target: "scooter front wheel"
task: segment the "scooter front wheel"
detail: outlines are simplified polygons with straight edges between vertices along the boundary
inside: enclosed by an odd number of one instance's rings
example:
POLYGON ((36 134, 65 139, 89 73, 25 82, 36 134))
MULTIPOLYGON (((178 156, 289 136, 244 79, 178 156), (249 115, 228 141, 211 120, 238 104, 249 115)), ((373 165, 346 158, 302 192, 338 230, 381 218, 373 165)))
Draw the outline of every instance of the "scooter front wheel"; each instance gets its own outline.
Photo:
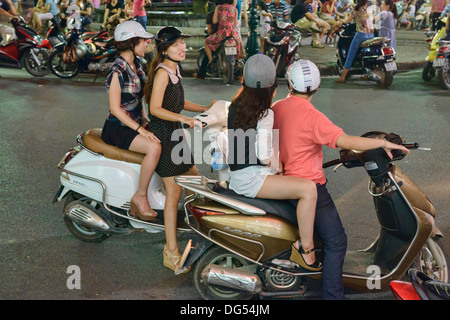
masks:
POLYGON ((431 81, 435 74, 435 69, 432 62, 427 62, 424 67, 422 74, 422 79, 425 81, 431 81))
POLYGON ((254 295, 228 288, 211 285, 202 281, 202 273, 207 266, 211 264, 213 265, 217 265, 229 268, 239 268, 250 264, 249 262, 241 257, 226 250, 218 246, 214 245, 202 256, 199 259, 196 263, 193 272, 194 282, 198 292, 205 300, 249 300, 254 295))
POLYGON ((65 63, 63 60, 63 52, 59 51, 55 51, 50 55, 49 62, 49 67, 52 72, 57 76, 64 79, 69 79, 74 77, 78 74, 80 70, 78 64, 79 63, 65 63))
POLYGON ((437 236, 436 238, 430 238, 425 244, 416 259, 412 267, 423 272, 428 276, 438 281, 445 282, 449 282, 449 276, 448 255, 444 247, 437 236))

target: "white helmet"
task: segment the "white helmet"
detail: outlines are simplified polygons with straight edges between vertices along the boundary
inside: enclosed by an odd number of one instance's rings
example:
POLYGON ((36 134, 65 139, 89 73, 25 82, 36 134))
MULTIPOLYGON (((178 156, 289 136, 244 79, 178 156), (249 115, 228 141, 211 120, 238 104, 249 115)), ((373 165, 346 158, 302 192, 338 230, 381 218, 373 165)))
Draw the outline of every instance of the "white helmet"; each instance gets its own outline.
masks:
POLYGON ((154 36, 150 33, 146 32, 142 25, 139 23, 130 19, 119 24, 116 28, 114 34, 114 39, 119 42, 127 40, 133 38, 137 37, 147 39, 152 39, 154 36))
POLYGON ((288 81, 291 87, 296 91, 302 93, 308 93, 313 92, 319 88, 321 80, 320 72, 316 65, 312 62, 308 60, 299 60, 293 64, 289 67, 287 73, 288 77, 288 81))

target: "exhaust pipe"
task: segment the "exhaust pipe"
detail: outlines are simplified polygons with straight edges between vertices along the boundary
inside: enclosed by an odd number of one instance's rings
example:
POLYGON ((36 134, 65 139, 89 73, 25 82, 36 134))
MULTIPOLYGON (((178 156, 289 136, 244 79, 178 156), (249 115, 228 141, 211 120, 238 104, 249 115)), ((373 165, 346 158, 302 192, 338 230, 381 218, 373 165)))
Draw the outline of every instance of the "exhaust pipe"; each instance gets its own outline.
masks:
POLYGON ((79 224, 92 229, 100 231, 106 231, 110 228, 109 224, 102 219, 95 211, 79 201, 73 201, 65 208, 64 212, 67 217, 73 221, 79 224))
POLYGON ((262 291, 262 283, 259 277, 252 272, 241 269, 234 269, 210 264, 202 271, 201 278, 203 282, 212 285, 220 286, 253 294, 256 294, 262 291))

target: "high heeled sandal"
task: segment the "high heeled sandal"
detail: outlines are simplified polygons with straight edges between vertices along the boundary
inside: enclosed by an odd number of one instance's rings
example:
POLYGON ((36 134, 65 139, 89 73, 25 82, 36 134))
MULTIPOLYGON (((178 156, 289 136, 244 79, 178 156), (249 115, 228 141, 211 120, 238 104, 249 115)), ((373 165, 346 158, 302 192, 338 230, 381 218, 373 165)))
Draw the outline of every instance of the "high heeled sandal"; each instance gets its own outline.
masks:
MULTIPOLYGON (((180 263, 182 258, 180 254, 175 254, 171 253, 165 244, 163 251, 163 265, 168 268, 175 272, 177 275, 179 272, 181 267, 180 263)), ((186 273, 190 271, 190 267, 183 272, 181 273, 186 273)))
POLYGON ((313 264, 307 264, 302 254, 309 254, 309 253, 317 251, 318 250, 314 248, 305 251, 302 247, 300 242, 299 244, 299 249, 295 248, 294 244, 292 245, 291 252, 290 260, 296 263, 301 267, 308 270, 313 271, 321 271, 323 267, 322 263, 316 259, 313 264))
MULTIPOLYGON (((138 216, 141 220, 146 221, 152 221, 157 219, 157 213, 153 210, 152 210, 148 212, 142 212, 142 211, 138 204, 133 200, 131 200, 131 203, 129 212, 131 216, 138 216)), ((148 197, 145 195, 141 195, 137 194, 136 196, 139 197, 148 197)))

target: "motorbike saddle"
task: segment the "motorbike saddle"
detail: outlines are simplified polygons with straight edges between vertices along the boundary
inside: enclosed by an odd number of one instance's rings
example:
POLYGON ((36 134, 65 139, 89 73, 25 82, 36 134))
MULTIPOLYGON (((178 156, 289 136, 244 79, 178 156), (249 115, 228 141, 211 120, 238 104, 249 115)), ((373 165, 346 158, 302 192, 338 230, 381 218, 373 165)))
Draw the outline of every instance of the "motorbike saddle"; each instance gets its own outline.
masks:
POLYGON ((222 181, 214 184, 213 191, 238 201, 254 206, 263 210, 267 213, 281 217, 292 223, 297 224, 296 209, 296 205, 299 200, 276 200, 272 199, 252 198, 246 197, 235 192, 228 187, 228 183, 224 183, 222 181))
POLYGON ((388 41, 388 38, 384 37, 374 37, 374 38, 364 41, 360 44, 360 47, 363 48, 369 47, 373 45, 379 45, 384 43, 388 41))
POLYGON ((410 269, 408 273, 411 279, 413 286, 418 294, 422 300, 450 300, 450 284, 444 282, 438 281, 428 276, 422 272, 414 269, 410 269))
POLYGON ((94 128, 96 129, 91 129, 82 134, 81 138, 83 146, 91 151, 102 155, 107 158, 115 160, 133 163, 137 164, 141 164, 145 154, 138 153, 131 151, 119 148, 115 146, 110 145, 104 142, 101 137, 102 129, 98 128, 94 128))

